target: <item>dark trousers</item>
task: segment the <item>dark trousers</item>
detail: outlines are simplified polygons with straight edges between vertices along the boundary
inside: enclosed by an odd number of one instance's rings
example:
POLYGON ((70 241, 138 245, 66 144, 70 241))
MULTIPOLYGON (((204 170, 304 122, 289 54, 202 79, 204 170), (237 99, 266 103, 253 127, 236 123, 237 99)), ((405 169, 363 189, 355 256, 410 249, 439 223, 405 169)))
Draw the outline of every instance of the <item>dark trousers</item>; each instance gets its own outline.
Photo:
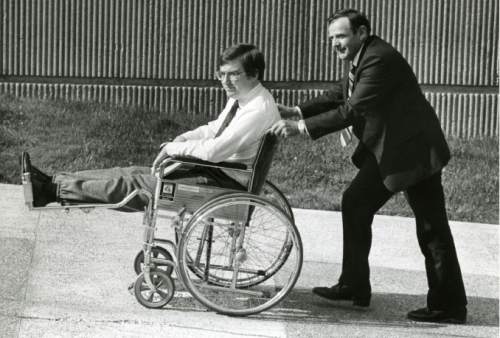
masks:
MULTIPOLYGON (((150 175, 150 167, 139 167, 135 167, 89 170, 72 173, 61 173, 54 176, 54 181, 57 185, 57 198, 64 201, 80 203, 118 203, 138 188, 144 190, 154 195, 155 188, 157 183, 157 177, 150 175)), ((195 185, 208 185, 240 190, 245 188, 219 169, 210 167, 183 167, 169 174, 166 178, 179 183, 195 185)), ((129 212, 143 211, 149 200, 145 194, 139 194, 128 202, 125 207, 117 210, 129 212)))
MULTIPOLYGON (((444 309, 466 305, 467 303, 463 282, 455 248, 446 213, 444 195, 441 180, 441 171, 405 190, 405 196, 415 215, 418 241, 421 250, 424 256, 429 289, 427 297, 427 306, 432 309, 444 309)), ((344 243, 342 273, 339 281, 344 284, 350 285, 358 296, 365 296, 371 293, 371 288, 369 278, 369 263, 368 259, 372 238, 371 226, 375 214, 387 201, 394 193, 388 190, 383 184, 376 161, 372 155, 368 155, 356 176, 343 194, 342 202, 343 236, 344 243)))

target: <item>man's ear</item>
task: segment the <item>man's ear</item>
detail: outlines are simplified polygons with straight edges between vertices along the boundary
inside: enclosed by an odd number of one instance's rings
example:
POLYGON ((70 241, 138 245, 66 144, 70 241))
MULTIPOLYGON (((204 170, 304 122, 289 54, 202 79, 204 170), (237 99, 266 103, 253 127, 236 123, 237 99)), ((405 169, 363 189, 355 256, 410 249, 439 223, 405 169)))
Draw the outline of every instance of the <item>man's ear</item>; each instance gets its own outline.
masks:
POLYGON ((258 78, 258 74, 259 76, 258 71, 256 74, 252 75, 247 75, 248 77, 255 81, 259 81, 258 78))
POLYGON ((365 25, 361 25, 358 29, 358 32, 361 40, 364 41, 369 37, 367 36, 369 36, 367 27, 365 25))

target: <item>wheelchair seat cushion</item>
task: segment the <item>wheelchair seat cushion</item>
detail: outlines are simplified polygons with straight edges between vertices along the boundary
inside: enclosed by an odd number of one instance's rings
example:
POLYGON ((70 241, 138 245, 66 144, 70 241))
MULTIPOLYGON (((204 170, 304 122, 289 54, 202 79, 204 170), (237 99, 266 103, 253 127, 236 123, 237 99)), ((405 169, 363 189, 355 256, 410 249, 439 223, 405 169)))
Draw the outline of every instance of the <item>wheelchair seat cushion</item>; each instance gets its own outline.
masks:
POLYGON ((175 171, 167 175, 164 179, 181 183, 193 185, 205 185, 221 187, 229 189, 246 191, 246 188, 238 182, 227 175, 221 169, 217 168, 201 166, 190 167, 186 168, 181 167, 175 171))

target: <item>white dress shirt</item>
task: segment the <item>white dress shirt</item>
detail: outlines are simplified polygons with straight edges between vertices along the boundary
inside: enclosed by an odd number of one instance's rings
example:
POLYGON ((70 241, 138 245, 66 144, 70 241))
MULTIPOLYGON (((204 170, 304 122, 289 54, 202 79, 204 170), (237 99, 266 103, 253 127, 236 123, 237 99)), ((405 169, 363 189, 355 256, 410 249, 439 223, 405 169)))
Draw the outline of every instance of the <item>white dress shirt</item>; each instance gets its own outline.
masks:
MULTIPOLYGON (((245 95, 238 100, 239 107, 233 119, 219 137, 215 136, 234 103, 234 99, 229 99, 225 107, 217 119, 181 135, 188 140, 183 142, 171 142, 166 145, 166 150, 169 155, 188 156, 211 162, 236 162, 251 165, 257 153, 259 142, 266 131, 276 122, 280 120, 280 115, 273 97, 270 92, 259 83, 245 95)), ((243 184, 247 184, 248 178, 233 171, 224 170, 226 174, 243 184)))

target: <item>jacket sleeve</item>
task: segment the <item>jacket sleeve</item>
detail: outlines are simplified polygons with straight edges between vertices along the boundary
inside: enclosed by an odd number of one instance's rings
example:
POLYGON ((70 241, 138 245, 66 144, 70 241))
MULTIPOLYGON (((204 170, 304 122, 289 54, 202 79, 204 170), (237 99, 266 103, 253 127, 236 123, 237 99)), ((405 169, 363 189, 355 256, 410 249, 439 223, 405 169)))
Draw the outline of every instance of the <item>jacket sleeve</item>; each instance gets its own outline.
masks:
POLYGON ((307 118, 324 112, 335 108, 344 103, 343 92, 343 84, 346 79, 337 81, 333 84, 332 88, 325 93, 317 97, 307 101, 299 105, 299 107, 302 113, 304 118, 307 118))
POLYGON ((305 119, 307 129, 312 138, 315 139, 327 134, 340 130, 355 123, 356 120, 361 118, 368 119, 374 115, 383 114, 384 106, 388 99, 388 96, 391 90, 391 83, 397 83, 391 77, 390 68, 383 62, 383 58, 377 55, 371 55, 364 58, 357 74, 358 78, 351 96, 346 102, 320 114, 316 114, 305 119))

